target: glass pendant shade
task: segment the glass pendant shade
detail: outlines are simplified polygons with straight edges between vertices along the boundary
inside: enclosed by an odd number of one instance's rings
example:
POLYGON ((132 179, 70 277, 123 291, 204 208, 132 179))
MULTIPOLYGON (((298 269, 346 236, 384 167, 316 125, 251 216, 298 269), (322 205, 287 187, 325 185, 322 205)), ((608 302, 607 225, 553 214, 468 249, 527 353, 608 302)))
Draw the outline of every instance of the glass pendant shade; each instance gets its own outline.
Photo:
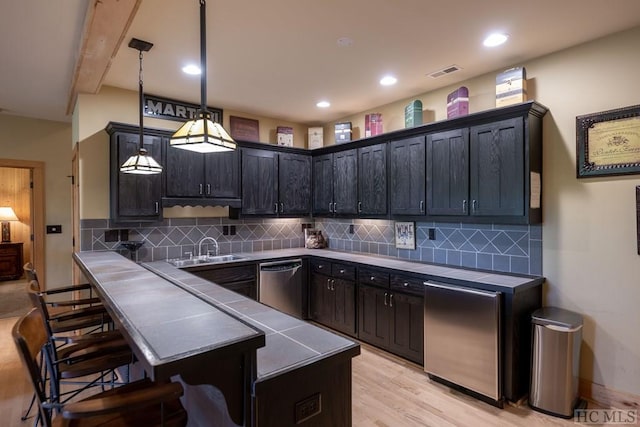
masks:
POLYGON ((209 113, 200 112, 197 118, 189 121, 182 125, 173 135, 170 140, 170 146, 178 148, 203 153, 230 151, 236 149, 236 144, 224 128, 219 123, 211 121, 209 113))
POLYGON ((157 163, 153 157, 149 156, 146 149, 140 148, 137 154, 133 155, 120 167, 120 171, 124 173, 147 175, 162 173, 162 167, 157 163))

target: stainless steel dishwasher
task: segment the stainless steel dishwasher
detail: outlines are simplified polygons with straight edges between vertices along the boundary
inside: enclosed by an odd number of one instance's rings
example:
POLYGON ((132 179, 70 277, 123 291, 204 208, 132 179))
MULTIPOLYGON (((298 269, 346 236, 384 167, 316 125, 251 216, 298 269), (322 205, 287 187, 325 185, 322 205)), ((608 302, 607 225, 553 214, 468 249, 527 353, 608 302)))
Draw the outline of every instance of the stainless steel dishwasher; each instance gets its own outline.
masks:
POLYGON ((432 282, 425 282, 424 323, 424 369, 432 379, 439 380, 464 387, 496 405, 502 407, 502 373, 500 315, 501 293, 473 289, 432 282))
POLYGON ((259 301, 276 309, 283 312, 299 318, 305 318, 303 291, 303 264, 301 259, 278 261, 259 264, 259 293, 258 297, 259 301))

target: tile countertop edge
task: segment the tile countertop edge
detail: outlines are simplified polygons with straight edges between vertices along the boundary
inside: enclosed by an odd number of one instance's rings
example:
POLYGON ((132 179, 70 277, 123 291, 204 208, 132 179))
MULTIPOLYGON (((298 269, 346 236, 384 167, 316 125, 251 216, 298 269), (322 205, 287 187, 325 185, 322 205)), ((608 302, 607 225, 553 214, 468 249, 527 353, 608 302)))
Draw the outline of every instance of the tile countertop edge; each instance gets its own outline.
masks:
POLYGON ((517 293, 545 283, 545 278, 541 276, 533 276, 496 272, 437 264, 425 263, 366 253, 346 252, 324 249, 291 248, 285 249, 246 253, 233 253, 243 259, 215 264, 216 266, 231 265, 235 263, 268 261, 296 257, 318 257, 338 262, 348 262, 371 267, 383 268, 396 271, 400 273, 424 276, 424 280, 445 281, 449 284, 512 294, 517 293))

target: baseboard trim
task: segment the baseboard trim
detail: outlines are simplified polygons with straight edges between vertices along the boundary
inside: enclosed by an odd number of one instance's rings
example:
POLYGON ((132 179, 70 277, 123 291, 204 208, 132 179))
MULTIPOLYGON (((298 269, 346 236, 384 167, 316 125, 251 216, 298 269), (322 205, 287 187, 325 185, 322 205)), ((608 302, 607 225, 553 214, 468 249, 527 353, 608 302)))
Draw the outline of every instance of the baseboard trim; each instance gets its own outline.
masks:
POLYGON ((579 384, 579 395, 583 398, 596 404, 604 408, 612 408, 623 409, 627 408, 636 409, 640 409, 640 396, 625 392, 610 389, 602 385, 594 383, 588 380, 580 379, 579 384))

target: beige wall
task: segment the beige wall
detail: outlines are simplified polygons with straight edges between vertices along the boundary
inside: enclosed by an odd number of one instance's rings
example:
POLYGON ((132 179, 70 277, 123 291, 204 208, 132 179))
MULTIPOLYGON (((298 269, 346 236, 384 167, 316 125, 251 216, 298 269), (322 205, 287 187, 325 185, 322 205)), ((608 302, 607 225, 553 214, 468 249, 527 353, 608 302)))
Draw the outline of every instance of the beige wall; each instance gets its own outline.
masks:
POLYGON ((45 258, 47 287, 54 287, 71 283, 72 248, 71 217, 71 182, 69 177, 71 173, 71 124, 4 115, 0 115, 0 144, 1 158, 45 162, 45 203, 46 209, 45 224, 62 225, 62 234, 45 234, 45 258))
MULTIPOLYGON (((576 179, 576 143, 575 116, 640 104, 640 81, 638 74, 640 59, 637 50, 640 43, 640 28, 631 30, 522 64, 526 68, 531 97, 550 109, 544 119, 543 234, 543 273, 547 280, 545 287, 545 304, 577 311, 585 317, 582 352, 581 377, 613 389, 640 395, 640 334, 636 331, 640 324, 640 257, 637 253, 636 239, 635 187, 640 185, 640 176, 576 179)), ((495 104, 495 78, 497 71, 459 84, 376 108, 339 120, 349 121, 364 134, 364 113, 382 112, 385 131, 404 128, 404 108, 413 98, 422 100, 426 115, 439 120, 446 119, 446 95, 462 84, 469 88, 471 113, 493 108, 495 104)), ((333 135, 333 122, 325 127, 325 134, 333 135)))

